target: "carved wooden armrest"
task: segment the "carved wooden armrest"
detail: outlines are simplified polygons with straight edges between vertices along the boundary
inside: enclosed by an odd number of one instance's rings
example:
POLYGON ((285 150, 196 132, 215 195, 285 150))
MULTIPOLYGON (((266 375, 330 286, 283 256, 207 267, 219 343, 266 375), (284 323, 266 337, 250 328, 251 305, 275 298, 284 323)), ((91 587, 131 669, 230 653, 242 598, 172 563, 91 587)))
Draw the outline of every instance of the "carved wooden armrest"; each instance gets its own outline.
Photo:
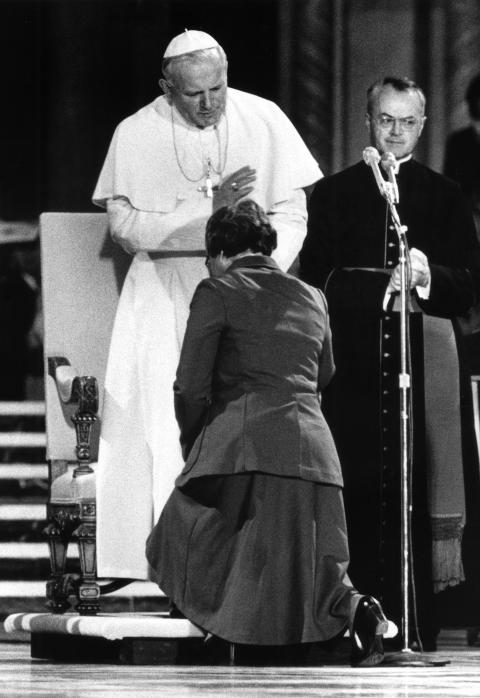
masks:
POLYGON ((91 460, 91 432, 93 426, 98 419, 98 408, 99 404, 98 391, 98 384, 96 378, 92 376, 78 376, 66 357, 48 357, 48 373, 55 381, 60 399, 65 404, 77 404, 78 408, 71 419, 76 431, 76 452, 78 463, 73 474, 74 478, 94 472, 90 466, 91 460))

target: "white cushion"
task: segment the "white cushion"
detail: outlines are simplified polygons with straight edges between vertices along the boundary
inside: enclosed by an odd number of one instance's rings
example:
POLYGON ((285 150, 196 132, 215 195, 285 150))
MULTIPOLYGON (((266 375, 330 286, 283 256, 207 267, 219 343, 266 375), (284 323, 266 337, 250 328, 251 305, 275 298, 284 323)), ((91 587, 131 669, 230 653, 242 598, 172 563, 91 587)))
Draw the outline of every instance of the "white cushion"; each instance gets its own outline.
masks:
MULTIPOLYGON (((53 480, 50 492, 50 504, 76 504, 80 499, 95 498, 96 488, 96 477, 95 472, 81 475, 75 478, 73 476, 75 465, 70 465, 67 471, 60 476, 53 480)), ((97 463, 90 464, 94 471, 97 463)))

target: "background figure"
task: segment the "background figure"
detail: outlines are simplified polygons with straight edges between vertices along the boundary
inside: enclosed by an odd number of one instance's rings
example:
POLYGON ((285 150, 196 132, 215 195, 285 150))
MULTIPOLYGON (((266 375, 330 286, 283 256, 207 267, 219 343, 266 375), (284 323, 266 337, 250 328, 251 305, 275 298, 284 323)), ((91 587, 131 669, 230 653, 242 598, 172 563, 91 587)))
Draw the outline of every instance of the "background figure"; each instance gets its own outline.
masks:
POLYGON ((266 209, 280 236, 275 259, 286 270, 296 257, 306 232, 306 202, 303 188, 313 184, 322 174, 287 117, 272 102, 227 87, 227 62, 223 50, 211 36, 202 32, 186 31, 172 40, 165 53, 160 84, 165 94, 124 121, 117 127, 93 197, 95 202, 107 208, 112 235, 128 251, 135 255, 122 291, 114 327, 106 377, 106 390, 99 457, 97 546, 99 576, 147 579, 148 569, 144 554, 145 541, 171 490, 182 465, 171 391, 192 293, 206 273, 204 262, 204 228, 211 211, 249 194, 266 209))
MULTIPOLYGON (((32 327, 36 319, 37 309, 40 304, 40 291, 38 241, 38 228, 35 224, 27 222, 12 222, 0 221, 0 319, 2 329, 0 343, 0 400, 17 401, 26 399, 26 387, 27 375, 32 369, 32 327), (32 264, 32 258, 37 262, 32 264)), ((39 374, 43 371, 43 361, 40 361, 39 374)))
MULTIPOLYGON (((476 300, 479 283, 479 250, 471 213, 459 187, 411 158, 425 123, 425 96, 419 87, 407 79, 386 78, 369 88, 366 121, 371 144, 382 153, 392 152, 398 162, 399 216, 407 231, 412 269, 410 330, 413 413, 413 565, 418 618, 424 649, 435 649, 438 621, 434 611, 433 591, 460 584, 464 576, 461 551, 463 525, 463 562, 470 587, 462 586, 458 597, 448 596, 455 622, 469 624, 478 613, 478 548, 480 540, 478 492, 479 483, 469 381, 456 340, 455 316, 465 314, 476 300), (433 580, 432 575, 432 529, 433 533, 433 580), (463 600, 462 609, 454 603, 463 600)), ((350 574, 358 585, 368 589, 383 602, 387 614, 399 623, 401 612, 399 405, 399 314, 397 310, 399 240, 370 167, 361 162, 318 183, 310 201, 308 234, 300 258, 302 279, 325 289, 330 311, 337 374, 326 391, 323 406, 337 445, 345 477, 345 502, 351 554, 350 574)), ((412 629, 417 619, 411 614, 412 629)))
MULTIPOLYGON (((453 133, 448 137, 446 145, 444 168, 445 175, 458 182, 471 203, 476 226, 477 238, 480 239, 480 73, 470 81, 465 96, 471 121, 469 126, 453 133)), ((470 313, 467 321, 461 324, 465 330, 465 342, 467 347, 471 372, 475 374, 480 374, 480 308, 478 304, 470 313)))
POLYGON ((174 491, 148 541, 147 554, 160 586, 182 613, 208 633, 242 645, 288 645, 329 640, 345 630, 349 620, 362 644, 352 643, 352 664, 377 665, 383 656, 380 634, 386 630, 386 621, 377 602, 354 591, 347 576, 348 550, 341 488, 342 477, 334 442, 320 409, 319 392, 329 382, 334 370, 326 302, 321 292, 282 272, 270 256, 277 237, 263 211, 251 200, 218 210, 207 223, 207 253, 212 279, 202 281, 194 294, 175 384, 175 404, 185 464, 174 491))
POLYGON ((449 135, 446 145, 444 168, 444 174, 459 183, 464 193, 471 200, 477 231, 477 237, 480 237, 480 73, 470 81, 465 96, 471 121, 470 125, 449 135))

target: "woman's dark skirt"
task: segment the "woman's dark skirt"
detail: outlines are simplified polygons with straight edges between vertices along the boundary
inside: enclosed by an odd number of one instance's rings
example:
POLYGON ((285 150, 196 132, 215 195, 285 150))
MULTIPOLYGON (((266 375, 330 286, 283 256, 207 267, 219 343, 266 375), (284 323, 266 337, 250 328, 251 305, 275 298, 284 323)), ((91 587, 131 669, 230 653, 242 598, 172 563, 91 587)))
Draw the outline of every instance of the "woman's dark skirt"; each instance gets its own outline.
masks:
POLYGON ((233 643, 263 645, 279 645, 323 641, 336 636, 347 627, 352 586, 346 573, 349 557, 341 488, 303 480, 256 473, 246 473, 226 477, 214 476, 191 480, 185 488, 174 490, 147 542, 147 557, 156 574, 159 586, 184 615, 207 632, 233 643))

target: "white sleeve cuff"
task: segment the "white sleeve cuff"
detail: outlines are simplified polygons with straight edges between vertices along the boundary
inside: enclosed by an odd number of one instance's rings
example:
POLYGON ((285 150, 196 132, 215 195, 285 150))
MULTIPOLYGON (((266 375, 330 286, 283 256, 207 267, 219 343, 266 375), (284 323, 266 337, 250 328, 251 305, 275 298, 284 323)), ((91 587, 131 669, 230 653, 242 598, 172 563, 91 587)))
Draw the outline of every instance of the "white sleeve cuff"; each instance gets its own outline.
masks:
POLYGON ((391 293, 387 287, 387 290, 384 297, 383 304, 383 310, 386 311, 392 294, 391 293))
POLYGON ((306 233, 307 216, 306 203, 306 198, 303 189, 295 189, 288 200, 273 205, 268 212, 269 219, 277 234, 277 247, 273 252, 271 256, 283 271, 287 271, 295 260, 302 246, 306 233))
POLYGON ((430 275, 427 286, 417 286, 416 289, 417 293, 419 297, 420 298, 424 300, 428 300, 430 294, 431 284, 431 277, 430 275))

